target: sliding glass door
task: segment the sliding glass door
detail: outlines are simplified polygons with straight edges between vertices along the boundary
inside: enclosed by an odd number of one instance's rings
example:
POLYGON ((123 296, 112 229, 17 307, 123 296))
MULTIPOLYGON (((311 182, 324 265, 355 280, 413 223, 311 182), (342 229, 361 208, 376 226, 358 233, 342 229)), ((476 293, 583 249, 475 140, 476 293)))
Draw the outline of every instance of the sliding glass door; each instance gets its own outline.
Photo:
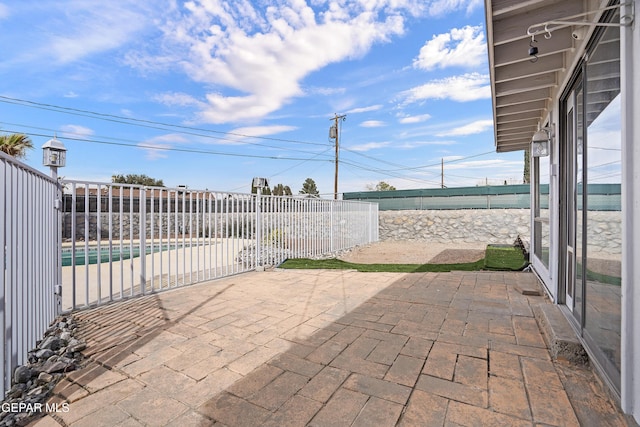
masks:
POLYGON ((561 101, 560 145, 561 189, 560 224, 561 236, 559 252, 561 256, 560 267, 564 301, 598 366, 615 390, 620 391, 621 265, 622 234, 621 229, 621 137, 619 28, 609 27, 600 31, 574 81, 573 85, 561 101))

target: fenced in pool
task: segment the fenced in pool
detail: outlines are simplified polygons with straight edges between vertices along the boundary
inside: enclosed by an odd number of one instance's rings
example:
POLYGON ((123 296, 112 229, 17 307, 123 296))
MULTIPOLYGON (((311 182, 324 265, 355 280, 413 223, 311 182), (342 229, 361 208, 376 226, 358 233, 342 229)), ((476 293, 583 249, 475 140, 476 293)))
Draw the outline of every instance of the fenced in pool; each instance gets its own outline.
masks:
MULTIPOLYGON (((61 263, 62 267, 66 267, 74 265, 78 266, 102 263, 115 262, 139 257, 142 251, 138 245, 131 248, 128 243, 124 245, 101 246, 99 249, 97 246, 90 246, 88 252, 84 247, 73 249, 69 247, 63 247, 61 253, 61 263)), ((162 245, 146 246, 143 253, 146 255, 154 253, 178 248, 176 246, 162 245)))

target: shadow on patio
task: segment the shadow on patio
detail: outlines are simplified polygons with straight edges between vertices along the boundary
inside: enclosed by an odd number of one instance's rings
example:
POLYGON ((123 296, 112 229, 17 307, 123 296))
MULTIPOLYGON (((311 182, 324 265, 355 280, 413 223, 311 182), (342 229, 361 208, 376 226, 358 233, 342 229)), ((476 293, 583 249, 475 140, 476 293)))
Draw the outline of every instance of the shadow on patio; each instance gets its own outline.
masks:
POLYGON ((534 425, 576 425, 587 416, 600 425, 624 425, 624 421, 604 393, 593 394, 594 387, 583 397, 570 401, 564 383, 589 377, 552 363, 530 306, 548 302, 542 297, 523 296, 513 286, 536 281, 530 273, 475 272, 433 273, 359 273, 351 271, 302 270, 250 273, 128 301, 76 314, 80 327, 77 335, 87 341, 88 366, 71 374, 56 387, 54 401, 70 402, 69 411, 41 418, 33 425, 106 426, 119 425, 232 426, 343 426, 534 425))

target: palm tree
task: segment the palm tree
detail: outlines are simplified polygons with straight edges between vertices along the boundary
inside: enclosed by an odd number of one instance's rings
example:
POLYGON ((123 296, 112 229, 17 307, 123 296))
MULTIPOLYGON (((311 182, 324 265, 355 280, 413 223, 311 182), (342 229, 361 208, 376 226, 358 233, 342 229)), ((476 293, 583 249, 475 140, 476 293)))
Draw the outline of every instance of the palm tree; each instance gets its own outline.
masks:
POLYGON ((33 144, 31 140, 26 134, 19 134, 0 135, 0 151, 12 156, 18 159, 26 157, 26 151, 33 148, 33 144))

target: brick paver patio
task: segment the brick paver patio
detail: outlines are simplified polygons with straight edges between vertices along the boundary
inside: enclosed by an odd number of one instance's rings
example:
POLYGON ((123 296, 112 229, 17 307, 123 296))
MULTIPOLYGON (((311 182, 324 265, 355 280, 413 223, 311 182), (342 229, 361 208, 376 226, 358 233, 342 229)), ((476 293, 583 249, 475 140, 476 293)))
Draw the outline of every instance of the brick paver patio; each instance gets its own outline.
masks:
POLYGON ((53 402, 70 402, 68 411, 51 414, 32 423, 38 426, 245 426, 529 426, 626 425, 602 389, 582 371, 552 362, 531 309, 533 304, 548 303, 544 297, 524 296, 514 288, 520 282, 534 282, 532 273, 361 273, 350 271, 297 271, 255 272, 120 303, 76 314, 81 324, 79 335, 88 341, 86 368, 72 373, 56 387, 53 402))

